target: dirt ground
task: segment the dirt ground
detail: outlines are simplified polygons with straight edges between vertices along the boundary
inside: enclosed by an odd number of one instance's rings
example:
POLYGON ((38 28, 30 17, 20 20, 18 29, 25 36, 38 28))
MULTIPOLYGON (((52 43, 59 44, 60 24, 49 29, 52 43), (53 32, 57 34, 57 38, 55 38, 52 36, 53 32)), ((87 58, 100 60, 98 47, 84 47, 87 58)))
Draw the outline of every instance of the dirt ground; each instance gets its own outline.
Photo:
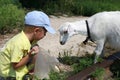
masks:
MULTIPOLYGON (((83 47, 80 46, 80 43, 85 40, 86 36, 78 35, 73 36, 65 45, 60 45, 59 40, 59 34, 58 30, 61 24, 62 24, 69 21, 70 22, 78 20, 86 19, 87 17, 78 16, 68 17, 60 17, 62 16, 58 17, 54 16, 50 16, 51 25, 53 26, 56 31, 56 34, 52 35, 53 34, 47 33, 47 34, 43 39, 38 42, 38 43, 40 46, 41 47, 50 52, 51 55, 54 56, 58 57, 59 53, 62 54, 64 54, 64 52, 68 52, 70 56, 71 55, 80 55, 84 54, 88 52, 89 53, 93 53, 94 49, 94 45, 95 46, 93 43, 91 47, 91 45, 87 45, 83 47)), ((8 35, 0 36, 0 48, 2 48, 5 42, 11 38, 14 34, 6 34, 8 35)))
POLYGON ((60 55, 59 54, 59 53, 63 55, 65 54, 63 53, 68 51, 69 55, 73 55, 71 56, 77 55, 81 55, 87 53, 85 52, 93 53, 94 49, 94 47, 88 45, 83 47, 79 46, 81 42, 85 40, 86 36, 78 35, 76 35, 72 37, 68 41, 65 45, 60 45, 59 40, 60 35, 59 34, 58 30, 61 24, 66 23, 64 22, 69 22, 85 19, 87 19, 87 17, 78 16, 68 17, 58 17, 52 16, 50 17, 51 23, 51 25, 55 28, 56 32, 56 34, 52 35, 48 33, 47 33, 46 37, 38 42, 40 46, 44 48, 44 49, 49 51, 51 55, 56 56, 60 55))

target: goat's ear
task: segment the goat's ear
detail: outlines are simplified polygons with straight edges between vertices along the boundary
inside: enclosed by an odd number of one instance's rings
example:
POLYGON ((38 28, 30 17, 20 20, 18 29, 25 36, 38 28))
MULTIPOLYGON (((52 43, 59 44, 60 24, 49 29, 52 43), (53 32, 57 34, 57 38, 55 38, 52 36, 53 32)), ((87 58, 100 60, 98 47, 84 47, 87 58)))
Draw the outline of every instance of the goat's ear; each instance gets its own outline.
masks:
POLYGON ((62 27, 61 27, 57 30, 60 32, 62 27))
POLYGON ((69 23, 68 28, 68 32, 73 32, 74 31, 69 23))

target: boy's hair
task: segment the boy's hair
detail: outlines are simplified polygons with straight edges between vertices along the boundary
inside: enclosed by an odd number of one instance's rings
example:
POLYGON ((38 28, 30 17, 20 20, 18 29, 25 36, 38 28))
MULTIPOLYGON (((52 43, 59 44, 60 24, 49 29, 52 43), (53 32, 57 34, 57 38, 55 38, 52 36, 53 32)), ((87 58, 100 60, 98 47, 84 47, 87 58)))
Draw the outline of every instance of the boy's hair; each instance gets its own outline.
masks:
POLYGON ((30 25, 26 25, 25 23, 25 26, 23 30, 23 31, 28 33, 32 33, 35 28, 44 29, 47 33, 47 30, 43 27, 39 27, 30 25))
POLYGON ((44 27, 40 27, 29 25, 25 25, 24 29, 22 30, 27 33, 32 33, 33 32, 35 28, 44 29, 46 31, 47 31, 44 27))
POLYGON ((33 32, 36 27, 37 29, 37 27, 29 25, 25 25, 23 31, 27 33, 32 33, 33 32))

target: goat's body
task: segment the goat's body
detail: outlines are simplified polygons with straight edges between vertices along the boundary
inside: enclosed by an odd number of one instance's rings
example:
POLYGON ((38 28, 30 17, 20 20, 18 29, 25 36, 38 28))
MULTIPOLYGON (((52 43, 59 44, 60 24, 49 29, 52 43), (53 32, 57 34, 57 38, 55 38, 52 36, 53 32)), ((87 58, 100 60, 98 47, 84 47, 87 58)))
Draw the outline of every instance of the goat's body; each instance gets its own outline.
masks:
MULTIPOLYGON (((120 12, 118 11, 114 11, 109 12, 104 12, 98 13, 94 15, 87 19, 89 26, 91 38, 95 43, 96 41, 97 46, 95 50, 95 52, 97 56, 101 55, 102 51, 104 50, 104 46, 107 44, 113 48, 120 50, 120 12)), ((87 35, 87 31, 86 27, 85 20, 81 20, 83 21, 70 22, 69 25, 73 30, 71 30, 67 33, 70 35, 68 35, 69 37, 68 38, 75 34, 78 34, 87 35)), ((64 29, 63 28, 67 27, 63 25, 65 24, 63 24, 61 28, 59 30, 62 37, 61 38, 61 43, 63 40, 64 44, 67 40, 68 39, 63 39, 63 35, 61 34, 64 29)))
POLYGON ((93 40, 97 42, 99 40, 104 39, 105 43, 106 43, 112 47, 113 48, 120 49, 120 12, 116 11, 118 12, 105 12, 99 13, 95 15, 94 15, 88 19, 89 24, 90 28, 91 34, 90 34, 93 40))

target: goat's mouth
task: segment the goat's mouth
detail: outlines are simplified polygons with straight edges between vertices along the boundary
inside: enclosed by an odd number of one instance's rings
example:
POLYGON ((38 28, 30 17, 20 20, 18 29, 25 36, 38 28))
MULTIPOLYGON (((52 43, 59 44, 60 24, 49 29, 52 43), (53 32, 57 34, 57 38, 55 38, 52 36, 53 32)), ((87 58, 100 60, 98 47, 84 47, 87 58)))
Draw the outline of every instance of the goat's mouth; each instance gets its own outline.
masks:
POLYGON ((66 43, 61 41, 60 40, 60 44, 63 45, 66 43))

